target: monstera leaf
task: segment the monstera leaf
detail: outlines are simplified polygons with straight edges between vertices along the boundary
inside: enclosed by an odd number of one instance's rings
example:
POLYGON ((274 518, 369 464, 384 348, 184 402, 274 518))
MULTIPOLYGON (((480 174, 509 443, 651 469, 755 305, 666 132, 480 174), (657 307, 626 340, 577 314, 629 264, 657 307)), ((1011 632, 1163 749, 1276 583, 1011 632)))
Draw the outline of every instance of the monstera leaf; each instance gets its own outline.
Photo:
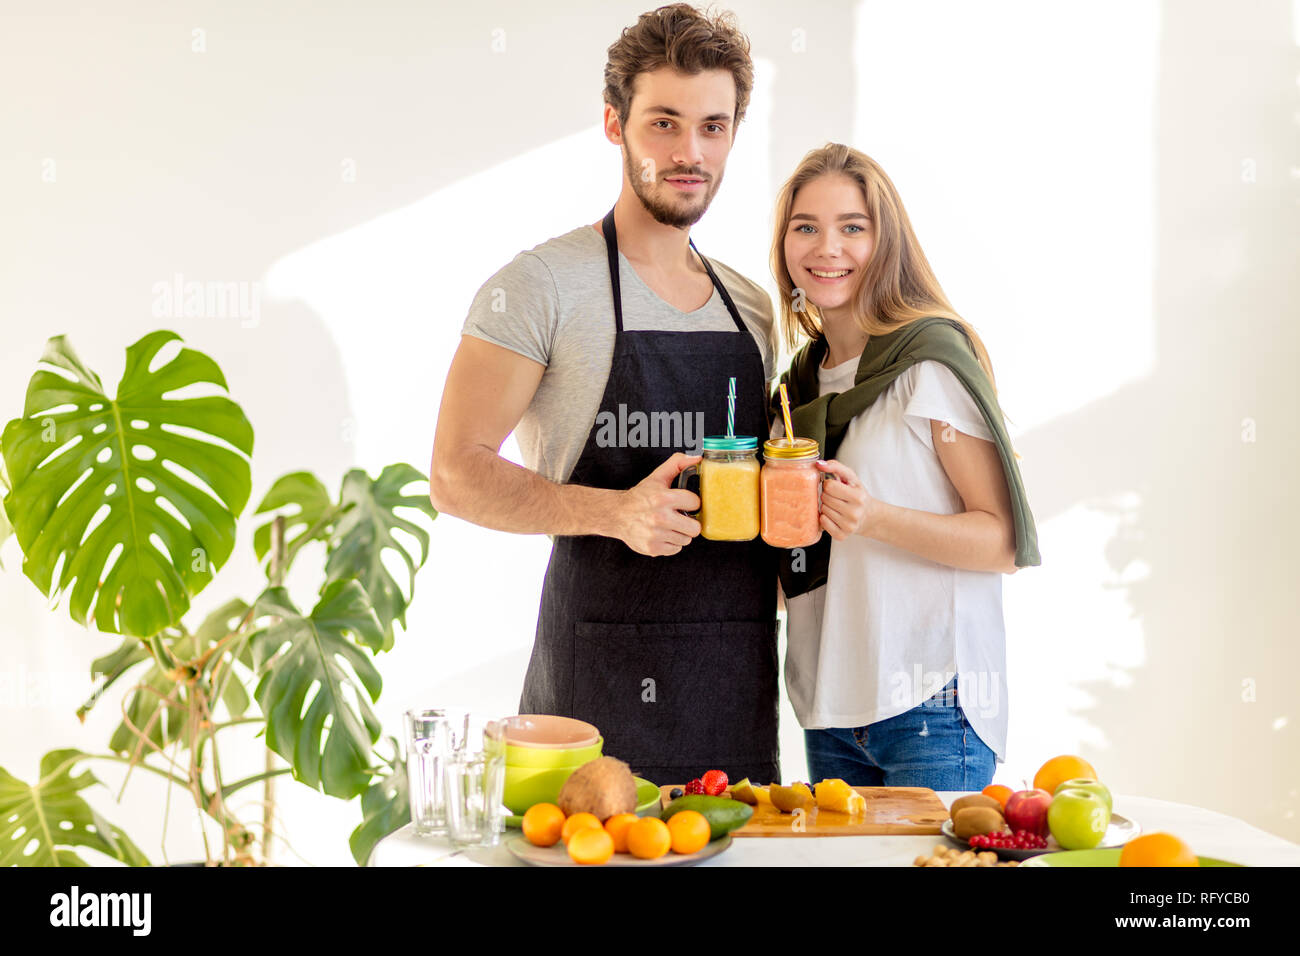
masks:
MULTIPOLYGON (((285 539, 287 548, 297 547, 306 540, 327 538, 329 527, 320 520, 330 514, 333 506, 325 486, 310 472, 295 472, 278 478, 256 509, 255 514, 273 513, 285 508, 297 508, 285 516, 285 539), (291 533, 298 528, 303 529, 295 536, 291 533)), ((270 550, 272 521, 268 521, 256 529, 254 535, 254 550, 260 562, 270 550)))
POLYGON ((41 760, 38 783, 29 786, 0 768, 0 866, 89 866, 74 851, 75 846, 92 848, 128 865, 147 866, 150 862, 122 831, 102 818, 77 792, 100 783, 89 770, 73 777, 72 771, 79 759, 88 756, 73 748, 50 751, 41 760))
POLYGON ((255 670, 262 675, 254 696, 267 720, 266 744, 291 764, 295 778, 338 798, 350 799, 363 791, 370 781, 370 756, 381 726, 369 704, 379 696, 382 681, 369 656, 354 643, 353 637, 372 650, 380 649, 385 638, 365 590, 354 579, 327 584, 309 617, 300 615, 284 588, 268 588, 256 602, 254 617, 275 616, 281 620, 253 634, 251 643, 255 670))
POLYGON ((92 617, 98 630, 146 638, 177 622, 233 550, 236 517, 249 497, 252 428, 238 405, 223 396, 176 398, 173 393, 198 382, 227 387, 219 367, 205 354, 186 348, 156 370, 149 369, 161 348, 180 336, 156 330, 129 347, 116 399, 107 396, 97 375, 84 366, 62 335, 49 340, 27 391, 23 417, 9 422, 0 438, 12 488, 4 503, 24 556, 23 571, 48 598, 70 588, 69 613, 85 626, 92 617))
MULTIPOLYGON (((410 822, 410 813, 406 767, 399 754, 398 759, 392 764, 391 772, 375 778, 362 797, 363 822, 350 834, 349 843, 352 854, 358 865, 365 866, 375 845, 385 837, 410 822)), ((393 747, 397 751, 397 741, 390 737, 393 747)))
MULTIPOLYGON (((10 488, 2 455, 0 450, 0 548, 2 548, 5 541, 12 533, 12 526, 8 521, 4 506, 4 499, 10 488)), ((0 570, 3 570, 3 562, 0 560, 0 570)))
POLYGON ((427 560, 429 533, 417 524, 398 515, 396 508, 414 508, 432 519, 438 516, 427 494, 401 495, 401 489, 412 482, 427 481, 427 477, 407 463, 385 466, 378 479, 372 481, 364 471, 353 468, 344 478, 339 500, 343 510, 331 534, 326 568, 327 580, 331 582, 357 577, 368 594, 385 632, 384 650, 392 649, 393 641, 393 620, 406 626, 405 613, 409 601, 382 561, 384 551, 396 551, 408 569, 408 596, 413 597, 416 570, 427 560), (419 547, 418 560, 393 534, 398 528, 414 537, 419 547))
MULTIPOLYGON (((344 476, 337 506, 331 503, 323 486, 313 475, 301 471, 278 478, 255 513, 285 514, 286 549, 294 550, 307 540, 322 539, 328 542, 325 584, 356 578, 366 590, 385 633, 384 651, 394 644, 394 620, 405 626, 405 612, 413 593, 415 573, 428 557, 429 534, 422 526, 401 516, 395 509, 412 508, 432 519, 438 516, 427 495, 427 477, 408 464, 400 463, 386 467, 374 481, 363 470, 354 468, 344 476), (408 583, 406 596, 383 562, 384 551, 394 552, 408 568, 408 583), (401 489, 414 482, 426 483, 425 494, 401 495, 401 489), (398 529, 412 536, 419 551, 416 555, 393 532, 398 529)), ((270 550, 270 520, 255 530, 254 545, 259 561, 270 550)))

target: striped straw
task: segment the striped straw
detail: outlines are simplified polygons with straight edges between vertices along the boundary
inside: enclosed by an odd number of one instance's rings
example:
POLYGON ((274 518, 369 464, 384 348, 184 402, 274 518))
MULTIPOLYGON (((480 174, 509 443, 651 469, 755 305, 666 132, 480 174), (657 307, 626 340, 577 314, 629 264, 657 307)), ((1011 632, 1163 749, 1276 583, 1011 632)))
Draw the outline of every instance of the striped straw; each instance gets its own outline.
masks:
POLYGON ((727 438, 734 438, 735 393, 735 387, 736 381, 735 377, 730 377, 729 384, 727 431, 727 438))
POLYGON ((790 416, 789 403, 786 383, 780 383, 779 388, 783 416, 787 439, 790 445, 793 445, 793 431, 790 416))

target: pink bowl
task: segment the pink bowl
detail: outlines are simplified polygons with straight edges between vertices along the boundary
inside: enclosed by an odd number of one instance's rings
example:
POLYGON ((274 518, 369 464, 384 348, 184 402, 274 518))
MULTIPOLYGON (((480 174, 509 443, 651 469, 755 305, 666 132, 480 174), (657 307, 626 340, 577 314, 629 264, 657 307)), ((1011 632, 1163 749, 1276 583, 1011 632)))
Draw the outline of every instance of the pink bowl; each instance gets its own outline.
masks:
POLYGON ((538 749, 569 749, 589 746, 596 743, 599 737, 599 731, 594 725, 572 718, 553 715, 519 715, 505 718, 505 738, 508 745, 538 749))

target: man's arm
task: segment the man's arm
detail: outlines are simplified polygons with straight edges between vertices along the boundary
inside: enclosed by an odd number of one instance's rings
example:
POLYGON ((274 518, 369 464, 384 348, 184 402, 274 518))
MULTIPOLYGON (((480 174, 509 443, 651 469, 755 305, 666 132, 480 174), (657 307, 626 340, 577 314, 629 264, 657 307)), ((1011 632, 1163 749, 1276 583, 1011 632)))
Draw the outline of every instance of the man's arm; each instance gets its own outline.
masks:
POLYGON ((670 487, 679 472, 699 459, 676 453, 639 484, 628 490, 601 489, 553 482, 499 456, 500 448, 530 403, 546 368, 543 364, 476 337, 464 335, 452 361, 441 402, 430 471, 430 499, 436 509, 489 528, 523 534, 596 535, 619 538, 641 554, 675 554, 699 532, 699 522, 679 512, 699 508, 698 495, 670 487))

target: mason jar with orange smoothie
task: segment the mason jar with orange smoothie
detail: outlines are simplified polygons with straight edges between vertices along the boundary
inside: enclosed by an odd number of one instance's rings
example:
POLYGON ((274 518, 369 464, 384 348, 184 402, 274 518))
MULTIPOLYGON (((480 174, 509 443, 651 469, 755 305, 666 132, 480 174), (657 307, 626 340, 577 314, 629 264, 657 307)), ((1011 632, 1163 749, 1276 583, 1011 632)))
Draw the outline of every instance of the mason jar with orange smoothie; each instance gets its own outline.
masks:
POLYGON ((825 476, 814 467, 819 457, 819 443, 812 439, 795 437, 767 440, 764 445, 764 463, 761 469, 761 510, 760 531, 762 539, 771 546, 782 548, 808 547, 820 540, 822 529, 820 523, 820 488, 825 476))
POLYGON ((695 515, 701 524, 701 537, 718 541, 750 541, 759 535, 760 515, 760 467, 757 457, 757 438, 753 436, 712 436, 702 438, 702 459, 699 465, 684 470, 679 476, 677 484, 683 488, 690 472, 698 471, 701 507, 695 515))

